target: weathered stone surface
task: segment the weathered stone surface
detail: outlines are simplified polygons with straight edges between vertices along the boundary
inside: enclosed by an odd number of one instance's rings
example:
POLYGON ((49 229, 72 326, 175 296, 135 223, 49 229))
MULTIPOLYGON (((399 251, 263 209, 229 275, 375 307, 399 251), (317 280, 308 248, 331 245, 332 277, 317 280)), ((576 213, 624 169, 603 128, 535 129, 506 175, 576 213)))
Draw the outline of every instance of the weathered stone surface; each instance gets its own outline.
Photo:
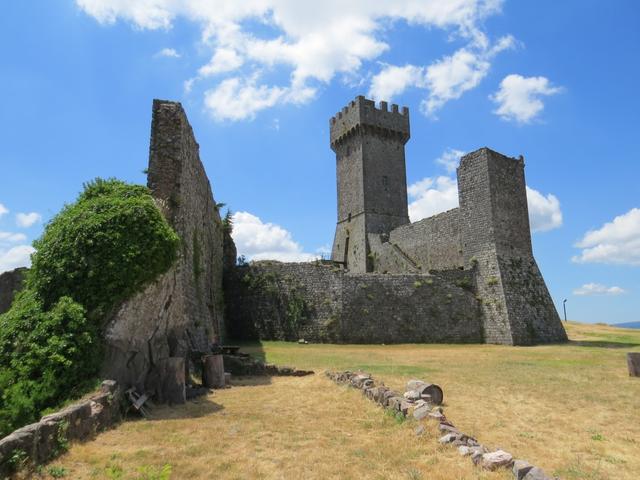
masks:
POLYGON ((419 400, 421 396, 420 397, 420 393, 414 390, 409 390, 404 393, 404 397, 409 400, 414 401, 419 400))
POLYGON ((523 480, 525 476, 534 466, 526 461, 518 459, 514 461, 512 469, 513 474, 516 480, 523 480))
POLYGON ((360 274, 346 273, 326 263, 285 263, 274 261, 260 261, 235 268, 233 275, 225 277, 225 300, 227 308, 227 330, 233 338, 295 341, 301 336, 314 343, 400 343, 413 342, 436 343, 470 343, 482 341, 478 302, 472 293, 438 277, 429 278, 429 285, 415 286, 427 280, 423 274, 403 275, 387 275, 378 273, 360 274), (298 322, 291 323, 288 305, 304 305, 298 322), (247 284, 247 278, 255 280, 247 284))
POLYGON ((18 268, 11 271, 8 271, 0 274, 0 314, 8 311, 12 303, 15 294, 22 289, 23 283, 27 269, 25 268, 18 268))
POLYGON ((121 404, 122 396, 122 391, 113 381, 104 381, 100 392, 91 396, 89 400, 80 402, 55 413, 45 416, 37 423, 28 425, 17 430, 0 440, 0 479, 10 474, 11 466, 11 459, 18 450, 26 455, 26 460, 36 465, 43 463, 63 452, 63 444, 70 440, 85 440, 89 438, 98 430, 111 426, 122 418, 121 404))
POLYGON ((41 422, 53 421, 63 425, 66 429, 66 437, 70 440, 79 440, 88 438, 93 432, 93 425, 86 420, 92 416, 92 409, 90 400, 78 404, 72 405, 56 413, 42 417, 41 422))
POLYGON ((501 467, 509 467, 513 463, 513 459, 512 455, 502 450, 498 450, 493 452, 483 454, 481 464, 484 469, 490 470, 494 470, 501 467))
POLYGON ((171 404, 183 404, 186 400, 185 361, 184 357, 172 357, 159 360, 158 365, 159 377, 161 381, 157 397, 160 402, 165 402, 171 404))
POLYGON ((439 443, 444 444, 448 444, 461 439, 462 435, 461 434, 453 433, 447 433, 447 434, 443 436, 439 439, 439 443))
POLYGON ((640 352, 628 352, 627 355, 627 360, 629 375, 635 377, 640 377, 640 352))
POLYGON ((215 355, 207 355, 203 357, 203 368, 202 381, 204 386, 208 388, 224 388, 225 384, 224 371, 223 355, 217 354, 215 355))
POLYGON ((424 434, 426 430, 424 426, 425 425, 417 425, 419 426, 415 427, 414 431, 417 436, 420 436, 424 434))
POLYGON ((430 410, 428 405, 424 405, 422 406, 417 408, 413 411, 413 415, 416 420, 421 420, 425 418, 430 414, 430 410))
POLYGON ((170 270, 118 308, 106 327, 106 353, 102 375, 116 380, 125 387, 134 386, 139 390, 157 396, 163 382, 159 370, 159 363, 170 357, 188 358, 191 351, 208 352, 211 343, 220 336, 223 313, 222 282, 223 234, 221 221, 204 168, 199 158, 199 147, 180 103, 154 100, 152 120, 148 183, 153 195, 165 216, 181 238, 181 248, 178 260, 170 270))
POLYGON ((523 480, 552 480, 552 477, 547 476, 544 472, 544 471, 537 467, 534 467, 530 470, 529 470, 523 478, 523 480))

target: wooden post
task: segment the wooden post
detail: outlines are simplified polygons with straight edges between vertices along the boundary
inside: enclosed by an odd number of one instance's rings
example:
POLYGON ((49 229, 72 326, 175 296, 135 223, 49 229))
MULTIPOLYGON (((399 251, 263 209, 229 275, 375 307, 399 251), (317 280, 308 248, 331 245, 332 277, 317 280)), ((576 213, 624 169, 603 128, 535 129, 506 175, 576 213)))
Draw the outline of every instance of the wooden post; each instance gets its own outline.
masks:
POLYGON ((629 375, 635 377, 640 377, 640 352, 628 352, 627 355, 627 360, 629 375))
POLYGON ((181 357, 171 357, 162 359, 158 363, 158 368, 160 375, 160 401, 172 404, 181 404, 186 402, 185 369, 185 358, 181 357))
POLYGON ((223 359, 223 355, 219 354, 215 354, 213 355, 207 355, 203 357, 203 373, 202 377, 203 385, 208 388, 224 388, 225 384, 225 380, 223 359))

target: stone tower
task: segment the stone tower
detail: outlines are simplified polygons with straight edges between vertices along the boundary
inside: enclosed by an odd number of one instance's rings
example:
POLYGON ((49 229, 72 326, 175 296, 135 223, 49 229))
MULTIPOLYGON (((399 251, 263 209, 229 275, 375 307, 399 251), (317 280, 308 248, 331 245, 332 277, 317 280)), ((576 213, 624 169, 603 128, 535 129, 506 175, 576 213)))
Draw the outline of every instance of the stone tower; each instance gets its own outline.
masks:
POLYGON ((465 267, 476 269, 476 291, 482 303, 485 342, 519 345, 566 341, 567 337, 543 278, 533 256, 528 211, 523 157, 516 159, 508 157, 487 148, 482 148, 463 157, 457 172, 458 180, 460 211, 460 235, 465 267))
POLYGON ((395 104, 388 110, 387 102, 381 102, 378 109, 373 101, 359 96, 330 120, 330 145, 336 155, 337 173, 338 218, 332 253, 332 260, 343 263, 348 270, 357 273, 372 271, 367 240, 367 234, 385 234, 402 225, 409 223, 404 146, 410 137, 408 107, 403 107, 401 113, 395 104))

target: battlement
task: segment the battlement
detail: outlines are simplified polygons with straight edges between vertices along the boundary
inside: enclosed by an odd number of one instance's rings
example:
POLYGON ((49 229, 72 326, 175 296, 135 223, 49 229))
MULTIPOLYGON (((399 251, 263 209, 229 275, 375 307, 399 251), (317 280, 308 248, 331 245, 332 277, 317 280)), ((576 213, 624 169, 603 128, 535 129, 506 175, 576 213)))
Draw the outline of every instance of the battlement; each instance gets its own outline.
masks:
POLYGON ((461 157, 460 162, 460 166, 468 165, 472 162, 476 161, 477 159, 486 157, 490 159, 508 160, 521 163, 524 167, 524 158, 521 154, 518 158, 510 157, 495 151, 487 147, 483 147, 461 157))
POLYGON ((330 120, 330 141, 332 149, 355 133, 370 133, 396 139, 404 144, 410 139, 409 115, 409 109, 405 107, 399 108, 397 104, 392 104, 390 110, 387 102, 381 101, 378 108, 374 101, 367 99, 363 96, 358 96, 333 117, 330 120))

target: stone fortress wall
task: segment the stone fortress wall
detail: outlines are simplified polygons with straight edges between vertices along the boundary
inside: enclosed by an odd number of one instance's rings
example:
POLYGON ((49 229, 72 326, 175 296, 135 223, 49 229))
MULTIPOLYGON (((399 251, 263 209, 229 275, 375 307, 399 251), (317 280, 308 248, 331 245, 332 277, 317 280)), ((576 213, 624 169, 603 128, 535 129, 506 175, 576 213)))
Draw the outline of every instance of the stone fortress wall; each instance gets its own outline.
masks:
POLYGON ((349 273, 329 262, 287 263, 272 261, 261 261, 238 267, 232 276, 227 277, 225 286, 230 336, 237 338, 245 338, 294 341, 301 338, 314 342, 345 343, 482 343, 483 339, 478 303, 469 288, 463 288, 443 278, 418 274, 367 274, 349 273))

